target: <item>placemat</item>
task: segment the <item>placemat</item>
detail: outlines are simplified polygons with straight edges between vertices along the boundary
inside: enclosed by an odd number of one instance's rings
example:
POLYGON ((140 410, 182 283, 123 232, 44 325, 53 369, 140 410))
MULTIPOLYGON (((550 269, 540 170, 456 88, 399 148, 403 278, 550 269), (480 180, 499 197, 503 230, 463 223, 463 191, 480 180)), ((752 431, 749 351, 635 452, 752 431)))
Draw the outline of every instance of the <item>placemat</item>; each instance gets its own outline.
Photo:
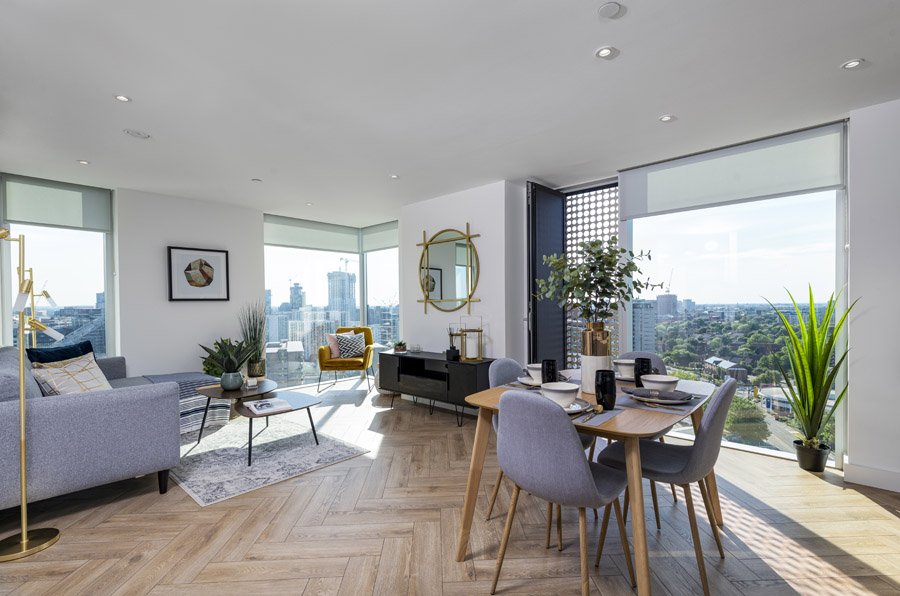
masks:
POLYGON ((589 426, 599 426, 624 411, 618 407, 611 410, 605 411, 595 416, 586 422, 582 423, 578 421, 584 418, 584 415, 577 416, 572 419, 574 423, 589 426))

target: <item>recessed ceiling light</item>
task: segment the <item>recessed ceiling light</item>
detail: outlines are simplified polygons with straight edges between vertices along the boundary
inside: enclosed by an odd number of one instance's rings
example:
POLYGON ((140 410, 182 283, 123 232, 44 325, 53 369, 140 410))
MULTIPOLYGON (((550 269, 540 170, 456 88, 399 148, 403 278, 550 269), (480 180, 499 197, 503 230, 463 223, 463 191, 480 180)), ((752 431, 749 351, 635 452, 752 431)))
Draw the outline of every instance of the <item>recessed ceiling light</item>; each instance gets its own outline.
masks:
POLYGON ((601 18, 613 19, 620 15, 620 13, 622 10, 622 5, 617 2, 607 2, 599 7, 598 13, 601 18))
POLYGON ((595 56, 599 58, 608 59, 613 59, 618 52, 617 52, 616 48, 609 46, 605 46, 600 48, 595 51, 595 56))
POLYGON ((306 202, 306 206, 312 206, 315 204, 312 202, 306 202))
POLYGON ((395 174, 391 174, 390 177, 391 179, 395 180, 399 179, 399 175, 395 174))
POLYGON ((133 100, 129 97, 124 95, 118 95, 114 96, 117 101, 125 103, 130 102, 133 100))
POLYGON ((151 135, 145 132, 132 129, 124 129, 123 132, 128 135, 139 139, 146 140, 151 138, 151 135))
POLYGON ((849 70, 855 69, 861 67, 866 61, 862 58, 856 58, 848 61, 842 64, 841 67, 842 69, 849 70))
POLYGON ((251 181, 255 183, 261 183, 262 181, 262 179, 258 178, 252 178, 251 181))
POLYGON ((672 121, 676 120, 676 116, 669 114, 664 114, 660 116, 659 116, 658 120, 661 122, 666 123, 672 122, 672 121))
POLYGON ((87 160, 77 160, 77 164, 78 163, 82 165, 90 165, 91 162, 87 160))

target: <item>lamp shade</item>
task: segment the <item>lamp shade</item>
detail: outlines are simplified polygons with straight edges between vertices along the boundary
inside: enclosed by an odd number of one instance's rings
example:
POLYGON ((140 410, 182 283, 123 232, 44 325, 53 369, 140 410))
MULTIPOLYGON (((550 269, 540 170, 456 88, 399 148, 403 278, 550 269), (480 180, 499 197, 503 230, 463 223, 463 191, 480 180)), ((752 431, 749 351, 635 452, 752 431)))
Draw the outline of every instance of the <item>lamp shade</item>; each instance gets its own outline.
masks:
POLYGON ((30 317, 29 322, 29 326, 33 329, 41 332, 47 335, 56 341, 62 340, 65 336, 61 333, 39 321, 30 317))

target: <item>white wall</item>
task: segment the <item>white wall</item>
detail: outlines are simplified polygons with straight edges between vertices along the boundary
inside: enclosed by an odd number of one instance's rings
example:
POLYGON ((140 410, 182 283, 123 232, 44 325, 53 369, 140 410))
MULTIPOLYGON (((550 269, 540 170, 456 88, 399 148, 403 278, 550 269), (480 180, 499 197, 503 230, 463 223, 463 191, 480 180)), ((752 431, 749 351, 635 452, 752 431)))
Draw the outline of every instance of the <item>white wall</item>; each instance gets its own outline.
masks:
POLYGON ((472 315, 482 316, 485 330, 485 357, 511 356, 524 362, 526 346, 524 341, 525 291, 525 199, 523 186, 500 181, 479 187, 412 204, 402 208, 399 222, 400 254, 400 300, 402 337, 410 344, 418 344, 427 351, 443 351, 449 345, 447 331, 449 324, 460 322, 460 316, 466 314, 465 308, 451 313, 442 312, 430 306, 426 315, 423 303, 416 301, 422 298, 417 273, 423 232, 429 237, 443 228, 465 229, 466 223, 470 224, 471 234, 481 234, 474 241, 479 257, 481 270, 475 297, 481 300, 472 304, 472 315))
POLYGON ((264 297, 264 277, 263 217, 260 211, 213 203, 120 189, 115 192, 117 271, 118 323, 120 354, 126 357, 129 376, 201 370, 199 344, 209 345, 220 337, 240 337, 237 316, 240 308, 247 302, 264 297), (169 302, 167 282, 167 249, 169 245, 229 250, 230 300, 221 302, 169 302))
POLYGON ((900 354, 900 317, 897 313, 900 284, 896 255, 900 254, 900 235, 896 232, 900 217, 900 169, 896 166, 900 152, 900 100, 851 111, 849 126, 848 163, 849 243, 849 296, 851 300, 860 299, 853 312, 849 329, 849 338, 848 457, 844 475, 848 481, 900 491, 900 459, 895 446, 900 418, 900 396, 896 387, 885 381, 886 376, 896 371, 900 354))

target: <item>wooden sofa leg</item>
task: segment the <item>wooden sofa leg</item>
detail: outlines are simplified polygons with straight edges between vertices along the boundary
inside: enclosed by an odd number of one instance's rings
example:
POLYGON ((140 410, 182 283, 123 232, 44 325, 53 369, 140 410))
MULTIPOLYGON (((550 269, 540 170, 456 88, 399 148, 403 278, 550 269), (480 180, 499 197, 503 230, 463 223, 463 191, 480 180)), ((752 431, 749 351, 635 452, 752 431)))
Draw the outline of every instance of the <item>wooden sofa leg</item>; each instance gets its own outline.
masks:
POLYGON ((169 474, 170 470, 162 470, 158 472, 158 477, 159 493, 164 494, 167 492, 168 488, 169 474))

